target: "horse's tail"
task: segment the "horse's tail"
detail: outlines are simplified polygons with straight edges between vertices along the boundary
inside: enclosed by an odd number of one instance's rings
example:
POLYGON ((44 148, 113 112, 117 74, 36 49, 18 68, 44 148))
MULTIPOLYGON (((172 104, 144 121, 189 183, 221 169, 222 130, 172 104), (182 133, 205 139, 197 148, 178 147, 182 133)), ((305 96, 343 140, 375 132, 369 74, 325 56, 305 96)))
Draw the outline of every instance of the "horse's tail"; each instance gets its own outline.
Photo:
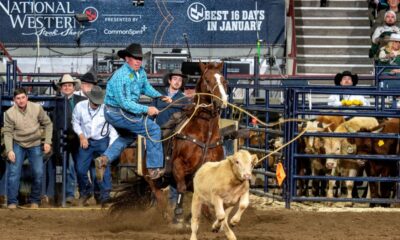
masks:
POLYGON ((111 199, 112 206, 109 209, 110 214, 115 214, 122 213, 123 211, 136 209, 137 210, 142 209, 146 209, 150 208, 153 204, 153 200, 152 193, 150 188, 145 180, 141 178, 133 182, 122 185, 116 189, 116 193, 111 199))

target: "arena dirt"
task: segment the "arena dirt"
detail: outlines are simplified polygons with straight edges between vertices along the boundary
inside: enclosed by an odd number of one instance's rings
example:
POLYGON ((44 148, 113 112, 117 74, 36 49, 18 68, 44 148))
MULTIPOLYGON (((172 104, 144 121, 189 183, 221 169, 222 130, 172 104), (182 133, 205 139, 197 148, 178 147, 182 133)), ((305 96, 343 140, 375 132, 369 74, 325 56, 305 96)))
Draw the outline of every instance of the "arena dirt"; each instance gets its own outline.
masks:
MULTIPOLYGON (((316 204, 293 204, 291 211, 284 208, 284 204, 266 199, 252 196, 252 206, 245 213, 239 226, 233 229, 239 240, 253 240, 257 239, 270 240, 300 240, 304 239, 311 240, 340 240, 344 239, 359 240, 400 240, 400 213, 398 208, 384 209, 380 208, 370 209, 365 207, 347 208, 337 207, 329 208, 316 204)), ((0 209, 0 239, 30 239, 34 240, 53 239, 77 239, 92 240, 125 239, 154 240, 158 239, 167 240, 187 240, 191 237, 189 229, 183 230, 176 229, 162 219, 157 211, 153 209, 142 211, 128 212, 117 217, 110 216, 106 210, 92 209, 83 210, 79 209, 52 209, 26 210, 20 209, 14 210, 0 209)), ((225 239, 224 233, 210 233, 211 222, 203 217, 199 232, 199 239, 225 239)))

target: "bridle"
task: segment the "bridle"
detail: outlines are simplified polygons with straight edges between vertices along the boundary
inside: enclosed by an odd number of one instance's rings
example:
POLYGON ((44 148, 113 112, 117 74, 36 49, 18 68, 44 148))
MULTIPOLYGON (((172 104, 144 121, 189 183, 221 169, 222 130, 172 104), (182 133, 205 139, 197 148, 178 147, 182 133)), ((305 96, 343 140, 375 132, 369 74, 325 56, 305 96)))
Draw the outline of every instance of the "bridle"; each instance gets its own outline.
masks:
MULTIPOLYGON (((225 86, 222 81, 215 81, 215 84, 212 88, 210 85, 207 80, 205 76, 209 69, 208 66, 201 75, 199 84, 200 84, 204 83, 207 91, 208 91, 208 93, 216 95, 214 94, 216 88, 220 87, 226 90, 225 86)), ((206 106, 211 108, 212 109, 208 109, 205 107, 202 109, 206 109, 212 113, 214 113, 212 115, 219 113, 221 108, 221 105, 216 105, 217 101, 214 100, 214 97, 211 97, 211 99, 210 103, 206 105, 206 106)), ((226 81, 225 78, 224 81, 226 81)), ((201 88, 201 86, 198 87, 201 88)))

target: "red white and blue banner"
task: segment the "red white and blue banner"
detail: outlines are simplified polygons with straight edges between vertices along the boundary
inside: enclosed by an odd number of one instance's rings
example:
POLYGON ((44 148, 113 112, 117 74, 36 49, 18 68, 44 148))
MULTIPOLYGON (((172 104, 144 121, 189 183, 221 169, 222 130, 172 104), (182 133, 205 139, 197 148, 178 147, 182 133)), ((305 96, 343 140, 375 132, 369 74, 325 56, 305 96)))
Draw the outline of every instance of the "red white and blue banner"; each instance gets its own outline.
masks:
POLYGON ((257 38, 263 40, 264 44, 283 45, 285 38, 285 8, 283 0, 200 0, 196 1, 182 0, 144 0, 144 6, 134 6, 131 0, 99 0, 95 1, 83 0, 58 1, 48 0, 0 0, 0 22, 1 26, 0 41, 7 46, 21 47, 26 46, 36 46, 38 39, 42 47, 76 47, 78 37, 81 46, 92 47, 123 47, 133 42, 138 42, 147 47, 185 47, 185 41, 183 35, 187 35, 191 47, 247 47, 256 45, 257 38), (75 18, 75 14, 85 13, 90 20, 80 25, 75 18))

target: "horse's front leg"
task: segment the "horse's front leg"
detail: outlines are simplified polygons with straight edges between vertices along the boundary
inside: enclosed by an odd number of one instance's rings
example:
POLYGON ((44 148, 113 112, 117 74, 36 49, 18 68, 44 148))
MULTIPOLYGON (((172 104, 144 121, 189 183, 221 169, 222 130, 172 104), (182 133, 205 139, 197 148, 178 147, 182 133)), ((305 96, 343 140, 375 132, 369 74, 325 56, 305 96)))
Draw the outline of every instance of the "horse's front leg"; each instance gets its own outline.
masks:
POLYGON ((174 212, 174 221, 177 222, 183 222, 183 198, 187 188, 185 180, 185 172, 183 171, 184 167, 182 166, 181 165, 181 159, 176 159, 174 162, 173 170, 173 174, 177 185, 177 189, 178 193, 176 205, 174 212))
POLYGON ((170 214, 168 214, 167 207, 167 202, 166 198, 163 193, 161 189, 158 188, 153 180, 148 177, 145 177, 145 179, 149 185, 154 196, 157 202, 157 206, 159 210, 160 210, 162 214, 164 219, 170 220, 171 218, 170 214))

